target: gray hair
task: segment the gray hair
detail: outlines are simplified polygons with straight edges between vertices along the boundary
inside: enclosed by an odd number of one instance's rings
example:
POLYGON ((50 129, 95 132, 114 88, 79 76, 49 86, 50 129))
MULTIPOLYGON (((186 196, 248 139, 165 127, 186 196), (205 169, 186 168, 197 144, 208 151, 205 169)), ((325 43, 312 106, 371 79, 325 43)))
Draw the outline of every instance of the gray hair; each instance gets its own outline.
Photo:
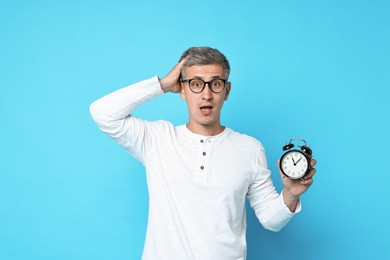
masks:
POLYGON ((183 64, 182 75, 186 74, 186 68, 195 65, 206 65, 217 64, 222 66, 225 76, 227 80, 230 73, 230 67, 229 62, 225 56, 218 50, 213 48, 207 47, 191 47, 184 52, 180 58, 179 62, 184 59, 187 61, 183 64))

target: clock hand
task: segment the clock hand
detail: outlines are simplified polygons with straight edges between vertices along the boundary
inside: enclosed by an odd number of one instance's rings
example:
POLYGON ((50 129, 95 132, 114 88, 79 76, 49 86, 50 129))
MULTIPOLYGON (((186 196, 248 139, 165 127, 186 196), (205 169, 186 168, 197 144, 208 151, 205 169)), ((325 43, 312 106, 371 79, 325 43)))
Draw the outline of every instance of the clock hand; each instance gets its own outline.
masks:
POLYGON ((296 166, 296 162, 294 161, 293 157, 291 157, 294 164, 294 166, 296 166))
POLYGON ((296 165, 302 158, 302 157, 294 164, 296 165))

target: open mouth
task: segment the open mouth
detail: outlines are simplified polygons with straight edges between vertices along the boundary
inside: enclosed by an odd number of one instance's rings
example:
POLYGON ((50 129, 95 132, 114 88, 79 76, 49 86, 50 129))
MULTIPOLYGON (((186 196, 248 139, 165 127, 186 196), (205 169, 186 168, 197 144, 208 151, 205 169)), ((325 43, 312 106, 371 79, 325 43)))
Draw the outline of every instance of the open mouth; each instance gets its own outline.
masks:
POLYGON ((213 106, 201 106, 200 109, 203 115, 208 115, 212 112, 213 106))

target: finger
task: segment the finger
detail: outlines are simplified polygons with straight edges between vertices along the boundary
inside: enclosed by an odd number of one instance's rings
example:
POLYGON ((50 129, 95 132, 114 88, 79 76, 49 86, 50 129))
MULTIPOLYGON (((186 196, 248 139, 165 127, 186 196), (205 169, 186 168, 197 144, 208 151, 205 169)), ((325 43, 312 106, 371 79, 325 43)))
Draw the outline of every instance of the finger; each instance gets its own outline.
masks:
POLYGON ((177 64, 176 65, 174 68, 174 69, 178 70, 179 73, 181 73, 181 71, 184 65, 187 60, 187 58, 185 58, 182 60, 177 64))
POLYGON ((300 181, 300 185, 301 184, 309 186, 312 185, 314 180, 311 178, 307 179, 304 179, 300 181))
POLYGON ((186 59, 184 59, 182 60, 175 65, 168 74, 169 75, 174 75, 175 77, 180 75, 181 71, 183 66, 186 61, 186 59))
POLYGON ((317 161, 315 159, 311 159, 310 162, 310 166, 313 167, 317 164, 317 161))
POLYGON ((317 169, 314 168, 310 169, 310 170, 304 177, 304 179, 308 179, 313 177, 316 172, 316 170, 317 169))
POLYGON ((173 67, 173 68, 169 74, 173 74, 175 78, 176 77, 179 77, 183 66, 182 62, 181 62, 177 64, 173 67))

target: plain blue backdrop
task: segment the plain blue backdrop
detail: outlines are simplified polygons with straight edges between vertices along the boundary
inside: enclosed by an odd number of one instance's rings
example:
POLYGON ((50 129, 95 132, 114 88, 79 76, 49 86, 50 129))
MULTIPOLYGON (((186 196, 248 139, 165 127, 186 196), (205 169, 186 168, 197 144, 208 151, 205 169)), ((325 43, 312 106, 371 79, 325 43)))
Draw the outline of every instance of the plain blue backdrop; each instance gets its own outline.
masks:
MULTIPOLYGON (((389 196, 390 92, 390 5, 388 1, 307 1, 91 1, 34 1, 0 0, 0 259, 8 260, 27 259, 51 260, 106 259, 140 259, 146 231, 148 200, 143 166, 98 130, 90 118, 88 107, 92 101, 114 90, 156 75, 165 76, 186 48, 193 46, 210 46, 220 49, 231 62, 232 93, 224 108, 222 122, 237 131, 254 136, 264 144, 275 184, 280 192, 281 184, 275 163, 282 154, 281 148, 290 137, 303 137, 310 143, 318 162, 314 186, 302 197, 303 209, 279 234, 264 230, 256 219, 251 208, 247 209, 248 259, 390 259, 389 238, 389 196)), ((134 114, 149 120, 164 119, 177 124, 187 123, 186 104, 175 94, 166 94, 137 109, 134 114)))

